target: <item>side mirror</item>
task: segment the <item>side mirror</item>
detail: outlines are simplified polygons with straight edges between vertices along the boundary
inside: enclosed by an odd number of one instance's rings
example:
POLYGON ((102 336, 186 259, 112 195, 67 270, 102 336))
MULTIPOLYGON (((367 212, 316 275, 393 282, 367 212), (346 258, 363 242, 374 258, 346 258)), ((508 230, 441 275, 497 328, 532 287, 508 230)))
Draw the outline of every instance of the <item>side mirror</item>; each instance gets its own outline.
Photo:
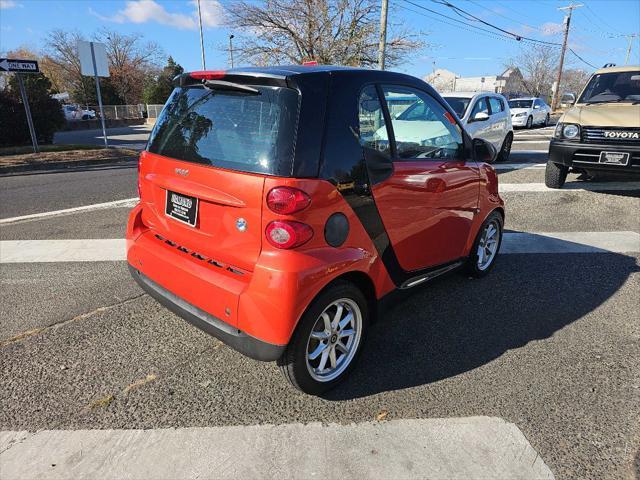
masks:
POLYGON ((493 163, 497 156, 497 151, 495 147, 490 143, 484 140, 479 138, 474 138, 472 142, 473 160, 478 162, 489 163, 493 163))
POLYGON ((540 105, 534 105, 534 107, 532 108, 536 109, 540 109, 540 105))
POLYGON ((475 122, 476 121, 485 121, 489 119, 489 115, 487 113, 483 112, 479 112, 475 114, 472 120, 475 122))

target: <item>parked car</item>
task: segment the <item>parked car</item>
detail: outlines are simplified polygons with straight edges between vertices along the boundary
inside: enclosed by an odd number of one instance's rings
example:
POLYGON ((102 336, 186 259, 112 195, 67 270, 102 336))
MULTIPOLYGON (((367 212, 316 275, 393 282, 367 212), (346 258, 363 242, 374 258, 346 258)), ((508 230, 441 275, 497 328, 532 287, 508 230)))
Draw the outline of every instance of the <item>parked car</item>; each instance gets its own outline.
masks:
POLYGON ((507 161, 509 157, 513 140, 513 130, 508 102, 502 95, 488 92, 455 92, 443 94, 443 97, 460 118, 467 132, 474 138, 480 138, 492 143, 498 152, 497 161, 507 161))
POLYGON ((63 105, 63 110, 66 120, 85 120, 94 119, 96 116, 96 112, 93 110, 84 109, 78 105, 63 105))
POLYGON ((549 125, 550 121, 551 108, 540 98, 518 98, 509 100, 509 107, 510 107, 512 123, 514 127, 524 127, 529 129, 536 125, 540 125, 545 126, 549 125))
POLYGON ((549 188, 561 188, 565 182, 569 171, 585 173, 587 177, 594 177, 600 172, 635 175, 640 173, 640 66, 624 66, 598 69, 590 78, 574 106, 561 117, 556 127, 549 149, 549 156, 546 168, 545 183, 549 188))
POLYGON ((150 136, 147 148, 140 156, 138 186, 140 202, 130 213, 127 229, 127 257, 131 274, 144 290, 175 313, 253 359, 278 362, 286 378, 302 391, 320 395, 351 372, 371 324, 379 319, 392 294, 409 290, 462 266, 475 276, 484 276, 493 268, 503 235, 504 209, 494 169, 486 163, 497 153, 490 143, 470 137, 445 101, 429 85, 412 76, 386 71, 348 68, 290 66, 195 72, 181 75, 150 136), (427 128, 406 129, 402 121, 390 117, 386 99, 400 93, 421 103, 432 124, 427 128), (376 133, 384 126, 387 140, 376 133))

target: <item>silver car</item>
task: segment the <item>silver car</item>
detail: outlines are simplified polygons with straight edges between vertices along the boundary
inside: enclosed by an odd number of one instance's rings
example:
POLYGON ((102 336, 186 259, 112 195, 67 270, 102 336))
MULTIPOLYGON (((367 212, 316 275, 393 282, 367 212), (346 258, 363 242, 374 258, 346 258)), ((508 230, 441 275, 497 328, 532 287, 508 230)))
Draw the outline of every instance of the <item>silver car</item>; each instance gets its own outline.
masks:
POLYGON ((480 138, 493 144, 498 152, 497 161, 507 161, 509 157, 513 140, 513 130, 509 105, 505 97, 499 94, 488 92, 453 92, 441 94, 456 113, 464 125, 466 130, 472 138, 480 138))

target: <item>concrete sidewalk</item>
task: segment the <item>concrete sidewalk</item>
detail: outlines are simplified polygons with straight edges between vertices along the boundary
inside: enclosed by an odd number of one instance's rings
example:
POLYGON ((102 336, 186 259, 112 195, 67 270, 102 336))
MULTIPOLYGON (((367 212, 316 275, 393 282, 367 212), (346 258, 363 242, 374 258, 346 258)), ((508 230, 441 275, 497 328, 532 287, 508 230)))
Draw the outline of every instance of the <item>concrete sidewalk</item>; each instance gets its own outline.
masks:
POLYGON ((1 432, 0 437, 0 469, 3 479, 86 479, 90 478, 113 479, 236 479, 296 479, 319 478, 323 479, 364 478, 370 479, 413 478, 448 479, 454 478, 483 479, 553 479, 553 474, 516 426, 499 418, 470 417, 462 418, 415 420, 399 420, 346 425, 296 424, 148 430, 98 430, 23 432, 1 432))

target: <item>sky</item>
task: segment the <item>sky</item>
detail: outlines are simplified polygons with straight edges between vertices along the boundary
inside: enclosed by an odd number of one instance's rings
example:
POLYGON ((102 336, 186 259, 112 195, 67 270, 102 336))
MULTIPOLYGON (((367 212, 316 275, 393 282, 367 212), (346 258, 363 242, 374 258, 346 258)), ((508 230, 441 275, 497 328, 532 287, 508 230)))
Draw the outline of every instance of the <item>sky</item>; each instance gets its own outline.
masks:
MULTIPOLYGON (((48 32, 54 29, 77 30, 89 37, 97 30, 104 27, 126 33, 142 33, 146 39, 157 43, 188 71, 202 69, 195 0, 0 0, 0 54, 22 46, 37 50, 42 49, 48 32)), ((423 50, 409 55, 404 62, 392 69, 422 77, 436 68, 443 68, 464 76, 496 75, 502 71, 506 61, 518 55, 524 44, 511 38, 506 38, 479 21, 466 17, 433 0, 389 0, 390 8, 389 18, 391 24, 404 25, 419 33, 426 45, 423 50), (479 30, 473 26, 489 30, 494 33, 479 30)), ((568 53, 569 66, 590 71, 607 63, 624 64, 628 41, 623 35, 640 32, 640 0, 581 0, 582 7, 574 10, 568 44, 587 64, 568 53)), ((493 24, 509 32, 541 41, 561 43, 563 14, 557 7, 568 5, 570 1, 550 0, 448 0, 454 5, 482 20, 493 24)), ((224 6, 229 0, 202 0, 206 62, 209 69, 223 69, 228 67, 228 50, 229 34, 240 34, 224 22, 224 6)), ((640 64, 640 35, 634 39, 630 63, 640 64)))

